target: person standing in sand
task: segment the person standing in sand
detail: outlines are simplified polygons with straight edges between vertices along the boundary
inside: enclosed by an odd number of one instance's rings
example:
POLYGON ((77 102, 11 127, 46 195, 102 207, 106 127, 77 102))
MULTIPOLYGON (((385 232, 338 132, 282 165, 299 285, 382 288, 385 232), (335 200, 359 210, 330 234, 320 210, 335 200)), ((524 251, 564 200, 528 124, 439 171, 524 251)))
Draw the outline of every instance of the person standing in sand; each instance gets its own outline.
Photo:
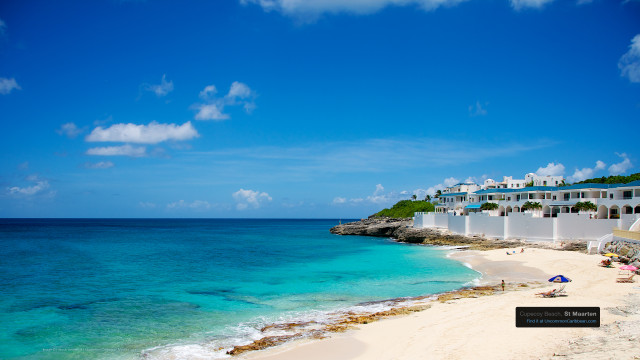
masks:
POLYGON ((501 284, 502 288, 503 293, 505 289, 505 282, 503 279, 501 284))

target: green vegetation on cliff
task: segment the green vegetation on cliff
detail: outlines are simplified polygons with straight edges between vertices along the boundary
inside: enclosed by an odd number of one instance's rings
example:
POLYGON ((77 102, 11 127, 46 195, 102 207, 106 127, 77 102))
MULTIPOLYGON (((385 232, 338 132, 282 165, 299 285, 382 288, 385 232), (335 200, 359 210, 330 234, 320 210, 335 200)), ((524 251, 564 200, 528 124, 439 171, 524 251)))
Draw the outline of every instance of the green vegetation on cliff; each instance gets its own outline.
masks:
POLYGON ((628 176, 622 176, 618 175, 614 176, 595 178, 585 180, 580 182, 576 182, 576 184, 585 183, 591 183, 614 184, 625 184, 633 181, 640 180, 640 173, 635 173, 628 176))
POLYGON ((435 208, 433 204, 427 201, 423 201, 401 200, 389 209, 387 208, 373 215, 373 216, 378 217, 404 218, 408 218, 413 217, 415 212, 433 212, 435 208))

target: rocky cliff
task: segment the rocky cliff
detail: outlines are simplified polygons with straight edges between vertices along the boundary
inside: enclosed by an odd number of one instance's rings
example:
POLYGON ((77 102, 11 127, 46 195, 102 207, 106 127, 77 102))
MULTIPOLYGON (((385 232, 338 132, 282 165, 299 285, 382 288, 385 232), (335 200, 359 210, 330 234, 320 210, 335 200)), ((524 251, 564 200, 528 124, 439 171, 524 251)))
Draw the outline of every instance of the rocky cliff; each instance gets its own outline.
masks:
MULTIPOLYGON (((488 239, 478 236, 466 236, 454 234, 444 230, 435 228, 415 229, 411 227, 412 222, 408 219, 382 218, 372 218, 374 217, 355 222, 338 225, 330 229, 330 232, 339 235, 358 235, 363 236, 386 237, 392 238, 400 242, 434 245, 449 246, 463 246, 478 250, 487 250, 491 249, 523 246, 524 242, 520 241, 498 240, 488 239)), ((534 244, 527 243, 528 248, 534 244)))

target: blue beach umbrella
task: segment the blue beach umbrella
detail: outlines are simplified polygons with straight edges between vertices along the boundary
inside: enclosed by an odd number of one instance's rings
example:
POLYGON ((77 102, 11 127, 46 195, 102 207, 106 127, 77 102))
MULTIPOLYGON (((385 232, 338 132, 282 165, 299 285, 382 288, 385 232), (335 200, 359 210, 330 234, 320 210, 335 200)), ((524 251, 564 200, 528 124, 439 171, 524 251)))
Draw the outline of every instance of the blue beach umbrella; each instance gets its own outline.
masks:
POLYGON ((571 282, 572 280, 568 278, 563 275, 556 275, 548 280, 549 282, 560 283, 571 282))

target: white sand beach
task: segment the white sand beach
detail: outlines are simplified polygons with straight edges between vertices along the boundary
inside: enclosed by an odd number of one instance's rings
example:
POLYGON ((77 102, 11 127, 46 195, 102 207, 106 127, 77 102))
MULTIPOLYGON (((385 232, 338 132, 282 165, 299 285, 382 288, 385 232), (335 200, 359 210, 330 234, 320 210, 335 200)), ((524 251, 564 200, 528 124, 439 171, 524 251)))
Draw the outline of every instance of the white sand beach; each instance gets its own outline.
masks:
POLYGON ((603 256, 564 251, 530 248, 523 252, 507 256, 504 249, 487 251, 460 251, 451 257, 467 263, 484 274, 481 282, 497 286, 503 278, 507 283, 507 290, 494 295, 472 298, 463 298, 442 303, 434 300, 432 308, 409 315, 393 317, 358 327, 345 333, 333 335, 328 339, 299 341, 237 357, 255 360, 339 360, 356 359, 367 360, 458 359, 543 359, 560 357, 566 359, 640 359, 640 283, 616 283, 616 278, 621 276, 617 268, 604 268, 597 266, 603 256), (519 306, 592 306, 601 308, 601 328, 516 328, 515 323, 515 308, 519 306), (558 284, 547 283, 547 279, 556 274, 563 274, 574 280, 566 285, 567 296, 552 298, 537 297, 536 293, 557 288, 558 284), (516 283, 529 283, 530 287, 519 287, 516 283))

